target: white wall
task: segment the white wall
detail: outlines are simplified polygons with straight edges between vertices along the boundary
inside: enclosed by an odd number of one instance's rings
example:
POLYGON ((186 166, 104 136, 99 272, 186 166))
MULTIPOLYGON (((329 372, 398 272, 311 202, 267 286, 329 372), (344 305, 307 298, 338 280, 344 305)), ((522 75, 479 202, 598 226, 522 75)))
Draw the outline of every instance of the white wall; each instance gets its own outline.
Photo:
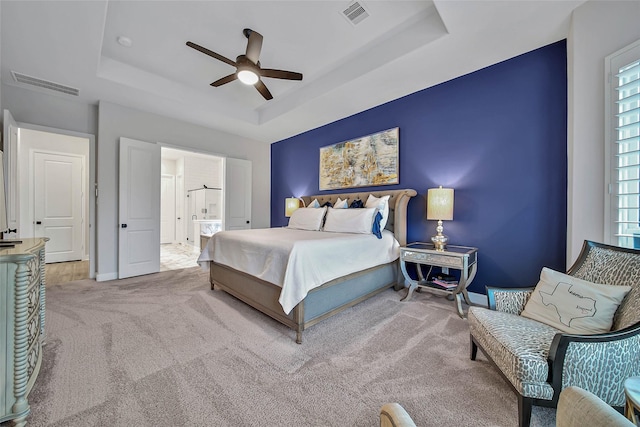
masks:
MULTIPOLYGON (((0 83, 0 111, 3 111, 2 98, 2 86, 0 83)), ((1 1, 0 3, 0 24, 1 22, 1 14, 2 8, 1 1)), ((1 40, 1 33, 2 35, 1 28, 0 29, 0 46, 2 45, 1 40)), ((0 142, 0 148, 3 148, 3 144, 4 143, 0 142)), ((1 61, 0 62, 0 70, 1 68, 1 61)), ((0 54, 0 58, 1 60, 1 55, 0 54)))
POLYGON ((97 135, 98 106, 82 102, 71 96, 65 95, 51 95, 10 85, 2 84, 2 106, 11 112, 16 121, 95 135, 97 135))
POLYGON ((173 175, 174 177, 176 174, 176 160, 172 159, 168 159, 162 158, 161 161, 161 174, 173 175))
POLYGON ((127 137, 144 141, 165 143, 177 148, 190 149, 200 152, 249 160, 252 162, 253 174, 252 197, 252 220, 254 228, 269 227, 270 221, 270 145, 208 128, 193 125, 180 121, 106 102, 100 102, 98 126, 98 178, 99 188, 97 230, 98 254, 97 279, 110 278, 117 272, 117 252, 118 222, 117 196, 118 180, 118 150, 120 137, 127 137))
POLYGON ((184 159, 184 173, 185 191, 202 188, 205 184, 208 188, 221 188, 222 184, 222 158, 205 158, 186 155, 184 159))
POLYGON ((640 38, 640 1, 590 1, 577 8, 573 14, 572 25, 568 39, 568 197, 567 260, 568 267, 575 260, 585 239, 603 242, 604 238, 605 163, 604 98, 604 58, 640 38))

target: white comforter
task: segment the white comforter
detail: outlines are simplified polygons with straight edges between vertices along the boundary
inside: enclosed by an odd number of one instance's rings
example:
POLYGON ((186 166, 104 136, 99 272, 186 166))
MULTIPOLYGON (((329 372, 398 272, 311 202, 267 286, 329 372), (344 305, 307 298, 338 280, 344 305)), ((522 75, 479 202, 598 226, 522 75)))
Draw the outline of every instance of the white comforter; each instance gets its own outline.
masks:
POLYGON ((399 256, 399 244, 390 231, 384 229, 381 240, 370 234, 356 234, 298 230, 286 228, 261 229, 225 231, 214 234, 202 252, 198 260, 199 265, 204 269, 211 260, 249 274, 282 287, 279 301, 285 313, 289 313, 307 294, 310 290, 336 278, 396 260, 399 256))

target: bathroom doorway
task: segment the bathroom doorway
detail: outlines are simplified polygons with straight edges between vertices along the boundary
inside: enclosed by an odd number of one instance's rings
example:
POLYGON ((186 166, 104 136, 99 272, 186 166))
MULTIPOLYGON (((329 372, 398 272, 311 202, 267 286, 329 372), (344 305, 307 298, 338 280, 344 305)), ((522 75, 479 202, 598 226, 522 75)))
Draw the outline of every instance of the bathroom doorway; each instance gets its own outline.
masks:
POLYGON ((161 175, 162 179, 161 196, 161 250, 160 271, 188 268, 197 266, 196 262, 201 250, 201 245, 206 244, 206 237, 221 229, 224 210, 223 182, 224 168, 224 158, 217 156, 166 147, 161 148, 161 175))

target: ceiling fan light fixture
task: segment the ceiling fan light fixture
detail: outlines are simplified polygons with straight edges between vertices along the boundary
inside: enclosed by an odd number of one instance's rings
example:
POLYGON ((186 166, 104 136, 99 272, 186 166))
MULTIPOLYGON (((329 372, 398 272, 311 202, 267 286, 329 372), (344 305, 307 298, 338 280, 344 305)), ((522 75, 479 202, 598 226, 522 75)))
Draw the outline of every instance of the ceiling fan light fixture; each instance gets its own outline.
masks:
POLYGON ((247 85, 254 85, 258 82, 259 78, 257 74, 251 70, 243 69, 244 70, 239 70, 237 74, 238 79, 243 83, 247 85))
POLYGON ((190 41, 185 42, 187 46, 199 51, 218 60, 236 68, 235 72, 210 83, 210 86, 217 87, 238 80, 247 85, 253 85, 256 89, 263 97, 267 101, 273 99, 273 96, 260 78, 271 78, 289 80, 302 80, 303 76, 301 73, 283 70, 273 69, 265 69, 261 68, 259 58, 263 39, 262 35, 255 31, 245 28, 242 33, 248 38, 246 53, 238 56, 235 61, 194 43, 190 41))

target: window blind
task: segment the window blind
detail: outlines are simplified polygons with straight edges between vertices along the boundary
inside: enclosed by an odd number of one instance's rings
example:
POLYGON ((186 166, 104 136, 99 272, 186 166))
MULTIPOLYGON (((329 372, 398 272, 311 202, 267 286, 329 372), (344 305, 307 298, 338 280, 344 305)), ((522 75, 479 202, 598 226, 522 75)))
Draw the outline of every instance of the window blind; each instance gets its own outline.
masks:
POLYGON ((616 222, 616 235, 619 246, 640 248, 640 59, 617 68, 614 82, 616 94, 615 109, 616 126, 615 131, 616 162, 615 166, 616 204, 617 217, 616 222))

